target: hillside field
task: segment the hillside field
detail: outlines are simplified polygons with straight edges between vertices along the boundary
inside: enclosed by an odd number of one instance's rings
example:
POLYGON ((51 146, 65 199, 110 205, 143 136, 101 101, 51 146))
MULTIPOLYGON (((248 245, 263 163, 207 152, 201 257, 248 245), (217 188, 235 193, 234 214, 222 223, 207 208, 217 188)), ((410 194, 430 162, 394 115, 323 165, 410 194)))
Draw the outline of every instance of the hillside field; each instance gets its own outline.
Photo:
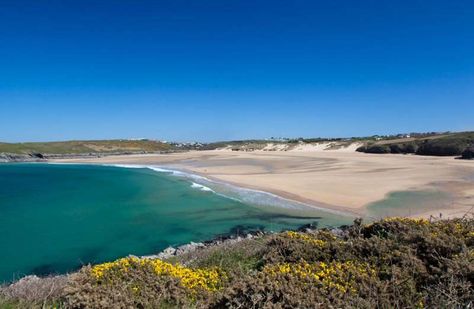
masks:
POLYGON ((77 154, 100 153, 115 153, 130 152, 134 153, 143 152, 155 152, 172 150, 173 146, 169 144, 150 140, 98 140, 94 141, 73 141, 51 142, 39 142, 17 143, 0 143, 0 153, 23 154, 30 154, 34 153, 47 154, 77 154))

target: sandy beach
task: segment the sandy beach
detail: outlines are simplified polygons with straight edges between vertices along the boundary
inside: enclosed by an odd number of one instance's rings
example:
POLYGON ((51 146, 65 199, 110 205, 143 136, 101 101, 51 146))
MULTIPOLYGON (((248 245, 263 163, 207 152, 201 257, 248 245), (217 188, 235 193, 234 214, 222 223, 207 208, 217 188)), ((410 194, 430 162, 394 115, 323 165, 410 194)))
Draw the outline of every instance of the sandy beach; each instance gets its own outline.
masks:
POLYGON ((228 182, 239 186, 271 192, 287 198, 332 209, 345 211, 358 215, 364 215, 368 204, 385 199, 391 192, 403 191, 432 190, 449 193, 451 199, 444 201, 441 208, 420 210, 415 216, 430 217, 428 216, 458 217, 473 211, 474 203, 474 161, 457 160, 452 157, 435 157, 408 155, 384 155, 356 153, 352 148, 328 151, 316 147, 298 149, 294 151, 261 151, 245 152, 226 150, 202 151, 155 155, 136 155, 116 156, 88 159, 55 160, 57 162, 156 165, 185 170, 205 176, 211 179, 228 182))

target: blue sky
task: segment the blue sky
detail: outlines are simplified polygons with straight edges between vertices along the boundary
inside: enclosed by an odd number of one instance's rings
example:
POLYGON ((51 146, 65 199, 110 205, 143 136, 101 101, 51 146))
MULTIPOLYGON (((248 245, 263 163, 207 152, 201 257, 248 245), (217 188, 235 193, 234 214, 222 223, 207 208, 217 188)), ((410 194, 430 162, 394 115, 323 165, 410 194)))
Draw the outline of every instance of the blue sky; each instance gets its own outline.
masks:
POLYGON ((474 130, 474 1, 278 1, 246 0, 92 1, 40 1, 0 0, 0 141, 32 141, 142 137, 184 141, 195 140, 207 141, 278 136, 298 137, 353 136, 419 131, 474 130))

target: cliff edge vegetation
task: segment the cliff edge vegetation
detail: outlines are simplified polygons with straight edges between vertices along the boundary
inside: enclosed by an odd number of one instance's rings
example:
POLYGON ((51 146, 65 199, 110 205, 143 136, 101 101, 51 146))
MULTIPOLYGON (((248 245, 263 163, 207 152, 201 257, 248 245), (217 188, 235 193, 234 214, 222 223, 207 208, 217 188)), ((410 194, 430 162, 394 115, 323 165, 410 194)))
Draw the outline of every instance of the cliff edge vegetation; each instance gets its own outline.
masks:
POLYGON ((356 150, 360 152, 385 154, 383 153, 408 154, 412 154, 434 156, 462 156, 462 158, 468 159, 472 157, 472 147, 474 147, 474 132, 462 132, 458 133, 450 133, 424 137, 418 138, 407 138, 396 140, 370 141, 356 150))
POLYGON ((45 278, 28 277, 1 289, 1 307, 6 308, 39 308, 43 307, 68 308, 315 308, 346 307, 369 308, 456 308, 473 306, 474 296, 474 217, 432 221, 422 219, 390 218, 364 225, 357 219, 352 226, 334 229, 305 229, 265 235, 205 247, 164 259, 128 257, 107 263, 84 267, 77 272, 68 275, 45 278))

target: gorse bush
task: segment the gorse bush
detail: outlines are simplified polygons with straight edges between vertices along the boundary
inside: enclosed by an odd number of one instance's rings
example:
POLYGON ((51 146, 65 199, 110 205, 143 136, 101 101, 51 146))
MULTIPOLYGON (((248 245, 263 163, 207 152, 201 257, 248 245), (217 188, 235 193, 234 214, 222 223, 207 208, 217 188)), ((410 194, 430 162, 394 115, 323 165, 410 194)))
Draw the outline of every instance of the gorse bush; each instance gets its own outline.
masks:
POLYGON ((445 220, 432 222, 423 219, 389 218, 368 224, 357 221, 351 226, 338 231, 324 230, 291 231, 268 235, 235 243, 205 248, 176 257, 170 262, 160 260, 131 257, 108 263, 85 267, 78 272, 69 276, 67 285, 55 301, 65 308, 335 308, 466 308, 473 305, 474 261, 474 218, 445 220))
POLYGON ((156 259, 130 257, 111 262, 97 265, 91 268, 91 274, 100 282, 110 280, 121 276, 126 273, 135 269, 142 269, 153 272, 158 276, 165 276, 179 279, 182 286, 194 292, 198 292, 201 290, 214 291, 218 290, 220 284, 225 275, 218 267, 214 267, 207 269, 193 269, 177 264, 172 264, 156 259))

